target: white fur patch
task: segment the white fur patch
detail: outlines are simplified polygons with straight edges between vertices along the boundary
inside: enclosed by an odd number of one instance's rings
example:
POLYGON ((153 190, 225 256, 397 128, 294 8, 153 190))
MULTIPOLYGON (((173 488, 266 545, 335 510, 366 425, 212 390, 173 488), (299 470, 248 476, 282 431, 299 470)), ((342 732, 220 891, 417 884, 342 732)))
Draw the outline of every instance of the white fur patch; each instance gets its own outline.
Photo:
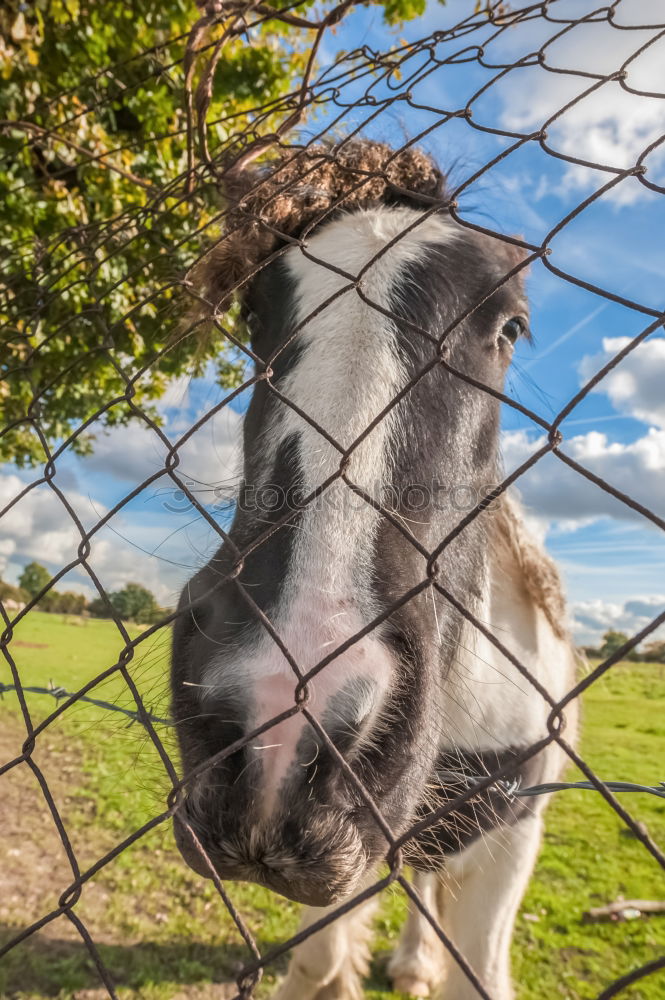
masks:
MULTIPOLYGON (((440 697, 442 748, 448 751, 487 751, 534 743, 546 736, 550 706, 524 675, 477 629, 466 622, 452 668, 443 682, 440 697)), ((520 569, 513 556, 502 550, 491 554, 483 599, 474 611, 479 620, 487 623, 493 633, 555 700, 562 698, 572 685, 575 672, 574 651, 568 639, 555 634, 545 614, 525 588, 520 569)), ((553 748, 547 753, 553 767, 552 781, 559 766, 559 754, 553 748)), ((574 708, 567 711, 574 728, 574 708)))
MULTIPOLYGON (((398 351, 396 330, 390 319, 365 302, 353 287, 306 321, 317 309, 349 280, 292 248, 284 257, 296 285, 296 322, 307 321, 297 336, 302 353, 279 385, 280 391, 334 438, 342 448, 348 448, 395 397, 408 379, 398 351)), ((302 670, 307 671, 375 616, 370 584, 376 534, 382 516, 338 480, 314 505, 303 512, 293 546, 292 559, 272 623, 302 670)), ((390 241, 424 215, 415 209, 382 207, 341 216, 308 239, 308 253, 356 276, 390 241)), ((207 687, 247 686, 258 711, 252 728, 291 706, 297 678, 273 640, 264 631, 253 648, 231 658, 222 655, 209 666, 205 680, 207 687)), ((352 677, 364 677, 373 683, 379 704, 389 687, 394 662, 379 634, 370 634, 331 662, 311 683, 312 710, 320 719, 329 700, 352 677)), ((388 310, 404 267, 423 258, 430 244, 448 242, 455 234, 453 223, 432 215, 403 236, 366 271, 359 286, 370 299, 388 310)), ((306 495, 339 469, 341 455, 320 433, 292 409, 281 403, 271 424, 263 430, 268 470, 282 441, 296 434, 306 495)), ((391 443, 399 433, 399 418, 395 408, 382 419, 352 455, 347 474, 354 483, 376 499, 390 480, 391 443)), ((304 721, 299 715, 266 732, 256 744, 263 766, 266 814, 274 807, 279 786, 293 760, 304 721)))

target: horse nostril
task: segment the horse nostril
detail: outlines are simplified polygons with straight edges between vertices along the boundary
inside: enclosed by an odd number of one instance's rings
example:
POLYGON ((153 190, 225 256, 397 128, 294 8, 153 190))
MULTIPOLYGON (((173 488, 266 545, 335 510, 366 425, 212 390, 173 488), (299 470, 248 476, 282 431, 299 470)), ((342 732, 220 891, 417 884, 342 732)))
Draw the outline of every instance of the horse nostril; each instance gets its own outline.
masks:
POLYGON ((360 677, 351 678, 330 700, 323 717, 323 725, 338 750, 344 753, 351 752, 361 736, 369 731, 380 709, 382 697, 379 687, 372 677, 360 677))

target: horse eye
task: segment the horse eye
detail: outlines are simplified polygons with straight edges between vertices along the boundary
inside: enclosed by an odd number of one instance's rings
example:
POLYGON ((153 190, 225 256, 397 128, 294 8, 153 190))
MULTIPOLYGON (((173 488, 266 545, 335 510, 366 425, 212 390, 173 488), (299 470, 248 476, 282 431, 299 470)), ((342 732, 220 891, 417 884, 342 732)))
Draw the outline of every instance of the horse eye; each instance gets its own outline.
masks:
POLYGON ((520 317, 513 317, 504 324, 501 331, 501 335, 513 345, 519 337, 526 333, 527 329, 525 321, 520 317))

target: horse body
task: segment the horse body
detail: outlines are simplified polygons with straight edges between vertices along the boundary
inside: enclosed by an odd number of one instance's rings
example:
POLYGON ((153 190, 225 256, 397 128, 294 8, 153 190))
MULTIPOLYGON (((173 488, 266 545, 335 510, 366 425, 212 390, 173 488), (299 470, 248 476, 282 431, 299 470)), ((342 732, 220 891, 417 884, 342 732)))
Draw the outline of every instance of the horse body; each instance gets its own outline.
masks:
MULTIPOLYGON (((323 733, 351 767, 396 836, 481 776, 515 761, 510 777, 546 781, 561 769, 554 745, 520 763, 519 754, 547 734, 548 705, 537 688, 538 681, 557 700, 571 683, 572 663, 556 570, 527 534, 516 506, 506 498, 454 534, 462 513, 455 499, 461 489, 477 503, 498 480, 498 401, 490 392, 501 388, 515 337, 526 329, 526 302, 520 276, 504 277, 520 261, 513 247, 462 227, 443 212, 427 212, 407 196, 372 198, 328 219, 258 273, 241 296, 256 355, 270 363, 269 378, 257 382, 244 424, 244 484, 228 543, 189 584, 173 640, 173 706, 186 770, 200 770, 175 826, 181 852, 196 871, 210 873, 187 832, 192 829, 220 876, 256 881, 316 908, 334 905, 368 882, 385 853, 386 842, 357 786, 341 769, 323 733), (484 621, 536 678, 536 686, 468 620, 484 621), (279 721, 206 769, 201 764, 274 719, 279 721), (452 532, 451 539, 433 564, 428 555, 452 532), (314 725, 292 707, 303 698, 314 725)), ((496 1000, 510 996, 508 950, 514 916, 537 851, 542 804, 525 806, 493 786, 406 844, 407 857, 420 871, 420 888, 496 1000)), ((359 908, 300 945, 280 995, 285 1000, 348 1000, 359 995, 369 907, 359 908)), ((398 986, 423 993, 442 978, 440 941, 415 911, 390 968, 398 986)), ((464 972, 450 970, 447 988, 450 998, 478 997, 464 972)), ((409 177, 424 164, 413 158, 403 163, 409 177)))

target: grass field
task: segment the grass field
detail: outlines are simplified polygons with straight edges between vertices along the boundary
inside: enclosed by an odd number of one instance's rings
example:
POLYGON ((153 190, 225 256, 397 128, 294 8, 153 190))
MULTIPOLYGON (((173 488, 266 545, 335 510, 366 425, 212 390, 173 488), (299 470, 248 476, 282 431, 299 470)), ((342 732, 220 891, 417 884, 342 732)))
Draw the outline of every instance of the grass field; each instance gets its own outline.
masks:
MULTIPOLYGON (((665 915, 619 923, 584 924, 581 916, 588 908, 624 898, 665 899, 665 881, 659 866, 595 792, 573 791, 559 794, 548 812, 547 832, 538 867, 523 906, 514 945, 514 968, 519 1000, 591 1000, 615 977, 665 952, 665 915)), ((169 823, 151 831, 94 876, 75 909, 90 931, 123 997, 156 1000, 210 1000, 228 995, 227 988, 248 953, 212 886, 187 870, 175 851, 169 823)), ((163 807, 166 784, 160 759, 138 725, 128 727, 122 715, 79 704, 59 717, 39 738, 33 757, 43 770, 70 835, 80 866, 84 870, 163 807)), ((621 663, 589 690, 584 703, 582 753, 600 776, 652 784, 665 777, 665 672, 661 665, 621 663)), ((56 907, 59 895, 71 881, 71 872, 33 772, 23 763, 0 778, 0 942, 56 907)), ((18 627, 11 648, 25 684, 44 685, 50 681, 73 690, 115 662, 122 645, 113 624, 93 620, 77 624, 33 611, 18 627)), ((43 927, 0 961, 1 1000, 95 1000, 105 996, 89 956, 72 924, 63 916, 43 927)), ((229 892, 264 950, 286 939, 298 925, 298 906, 258 888, 231 884, 229 892)), ((375 958, 367 985, 367 998, 396 1000, 385 974, 385 957, 396 941, 405 906, 401 891, 387 892, 376 925, 375 958)), ((167 635, 140 642, 129 670, 157 715, 166 714, 167 635)), ((18 756, 25 734, 15 696, 7 693, 0 702, 0 763, 18 756)), ((665 801, 649 795, 624 795, 621 801, 661 845, 665 845, 665 801)), ((660 972, 620 994, 626 1000, 656 1000, 665 996, 665 974, 660 972)), ((131 699, 116 675, 91 692, 96 697, 131 707, 131 699)), ((33 694, 27 697, 34 722, 46 717, 56 705, 48 696, 33 694)), ((257 995, 265 997, 286 963, 267 973, 257 995)), ((167 746, 175 752, 171 730, 158 727, 167 746)), ((0 680, 12 681, 3 662, 0 680)))

